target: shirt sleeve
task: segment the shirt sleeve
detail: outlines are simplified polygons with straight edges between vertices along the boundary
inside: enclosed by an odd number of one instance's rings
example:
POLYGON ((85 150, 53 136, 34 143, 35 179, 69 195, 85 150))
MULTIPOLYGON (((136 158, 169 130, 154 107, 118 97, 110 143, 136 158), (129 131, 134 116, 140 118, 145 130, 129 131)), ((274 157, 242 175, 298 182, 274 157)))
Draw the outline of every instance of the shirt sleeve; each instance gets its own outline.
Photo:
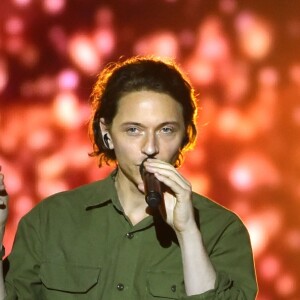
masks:
POLYGON ((41 246, 38 230, 39 226, 39 217, 38 210, 36 209, 29 213, 30 217, 25 216, 21 220, 19 224, 11 254, 7 257, 8 265, 8 269, 5 278, 5 286, 7 294, 6 300, 21 299, 29 299, 36 300, 41 299, 41 281, 39 277, 41 246))
POLYGON ((249 235, 247 230, 242 222, 239 218, 234 215, 232 219, 224 229, 222 233, 216 241, 212 250, 209 254, 212 263, 217 273, 217 279, 215 284, 215 288, 202 294, 183 297, 183 300, 252 300, 256 298, 257 292, 257 285, 252 250, 249 235))

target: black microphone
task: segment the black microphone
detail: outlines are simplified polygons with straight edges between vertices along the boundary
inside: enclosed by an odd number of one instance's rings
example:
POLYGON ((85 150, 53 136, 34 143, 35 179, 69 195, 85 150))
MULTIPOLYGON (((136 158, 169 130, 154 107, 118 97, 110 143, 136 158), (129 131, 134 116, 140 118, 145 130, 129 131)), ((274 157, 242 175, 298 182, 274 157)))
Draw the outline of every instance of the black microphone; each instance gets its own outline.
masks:
POLYGON ((154 175, 153 173, 147 172, 144 166, 144 161, 147 159, 145 159, 140 166, 140 173, 144 184, 145 190, 145 199, 148 205, 152 208, 157 208, 158 206, 161 202, 163 197, 161 183, 154 175))

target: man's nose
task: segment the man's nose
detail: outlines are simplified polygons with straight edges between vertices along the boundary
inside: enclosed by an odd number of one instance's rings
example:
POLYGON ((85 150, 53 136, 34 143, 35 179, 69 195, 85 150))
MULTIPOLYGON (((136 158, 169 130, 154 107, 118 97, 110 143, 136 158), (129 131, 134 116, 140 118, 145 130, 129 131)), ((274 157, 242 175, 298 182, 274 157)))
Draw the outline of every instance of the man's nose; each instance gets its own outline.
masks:
POLYGON ((157 138, 155 134, 156 133, 150 134, 150 133, 146 135, 144 141, 142 148, 142 152, 148 156, 152 156, 156 155, 159 151, 158 143, 157 138))

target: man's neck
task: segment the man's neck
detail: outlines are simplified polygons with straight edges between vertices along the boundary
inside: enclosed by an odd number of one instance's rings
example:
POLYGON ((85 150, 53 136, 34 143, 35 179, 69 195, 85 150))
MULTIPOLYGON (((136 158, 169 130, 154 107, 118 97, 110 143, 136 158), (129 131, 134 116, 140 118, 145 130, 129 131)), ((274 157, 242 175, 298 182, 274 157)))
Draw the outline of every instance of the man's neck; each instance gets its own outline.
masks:
POLYGON ((116 179, 115 184, 120 203, 126 215, 134 225, 138 223, 146 217, 149 216, 145 209, 148 207, 145 201, 145 195, 139 190, 135 184, 131 181, 119 170, 116 179))

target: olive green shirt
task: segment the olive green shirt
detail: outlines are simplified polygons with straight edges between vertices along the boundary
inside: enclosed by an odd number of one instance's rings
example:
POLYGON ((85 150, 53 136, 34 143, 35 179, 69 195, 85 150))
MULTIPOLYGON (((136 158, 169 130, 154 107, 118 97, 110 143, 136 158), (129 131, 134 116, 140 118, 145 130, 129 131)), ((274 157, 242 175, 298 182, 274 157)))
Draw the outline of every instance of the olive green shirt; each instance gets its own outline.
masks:
POLYGON ((251 246, 246 228, 236 215, 210 200, 195 193, 193 199, 196 215, 207 252, 217 273, 215 288, 200 295, 186 296, 184 285, 183 269, 180 248, 174 232, 161 218, 159 214, 154 213, 133 226, 124 213, 119 201, 112 175, 105 179, 69 191, 56 194, 41 202, 20 221, 12 252, 8 258, 9 269, 5 279, 7 299, 38 300, 49 299, 54 300, 85 299, 92 300, 101 299, 105 300, 182 299, 231 299, 255 299, 257 288, 251 246))

